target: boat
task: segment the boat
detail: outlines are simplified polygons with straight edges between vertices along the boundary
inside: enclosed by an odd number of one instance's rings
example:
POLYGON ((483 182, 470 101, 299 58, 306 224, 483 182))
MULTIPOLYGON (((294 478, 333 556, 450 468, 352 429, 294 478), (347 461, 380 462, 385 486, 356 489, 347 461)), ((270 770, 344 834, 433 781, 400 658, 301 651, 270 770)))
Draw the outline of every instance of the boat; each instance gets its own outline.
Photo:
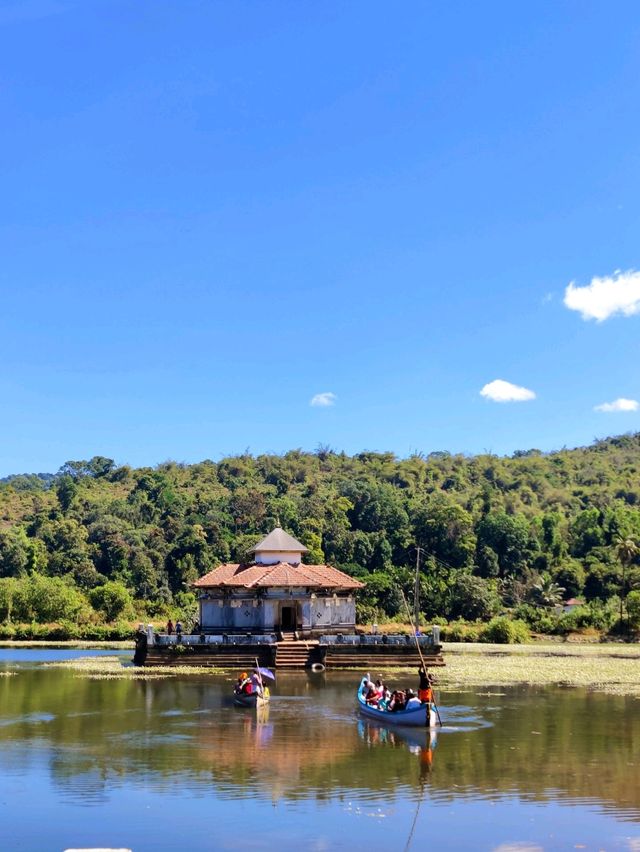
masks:
POLYGON ((275 675, 269 669, 259 667, 256 659, 256 666, 253 670, 251 680, 245 672, 240 676, 234 689, 233 701, 236 706, 253 708, 267 705, 270 700, 270 692, 269 687, 265 685, 264 680, 275 680, 275 675), (252 690, 248 693, 244 691, 245 687, 252 690))
POLYGON ((421 727, 425 728, 436 727, 437 718, 433 703, 423 703, 419 706, 411 709, 394 712, 383 710, 368 704, 365 699, 365 691, 368 678, 363 677, 359 686, 357 696, 360 713, 367 718, 374 719, 386 725, 421 727))
POLYGON ((243 693, 234 693, 233 698, 233 702, 236 706, 243 707, 258 708, 269 704, 270 698, 269 689, 265 688, 264 694, 261 696, 256 693, 247 694, 243 693))

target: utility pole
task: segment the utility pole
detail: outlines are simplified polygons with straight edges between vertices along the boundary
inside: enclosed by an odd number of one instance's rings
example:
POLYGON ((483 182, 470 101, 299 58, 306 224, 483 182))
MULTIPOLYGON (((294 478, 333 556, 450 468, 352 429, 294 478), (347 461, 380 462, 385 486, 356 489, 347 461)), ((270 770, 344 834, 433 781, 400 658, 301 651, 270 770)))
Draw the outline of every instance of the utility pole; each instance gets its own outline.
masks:
POLYGON ((420 614, 420 606, 419 602, 420 592, 420 577, 419 573, 421 549, 419 545, 416 549, 416 567, 414 587, 414 623, 416 632, 419 632, 420 614))

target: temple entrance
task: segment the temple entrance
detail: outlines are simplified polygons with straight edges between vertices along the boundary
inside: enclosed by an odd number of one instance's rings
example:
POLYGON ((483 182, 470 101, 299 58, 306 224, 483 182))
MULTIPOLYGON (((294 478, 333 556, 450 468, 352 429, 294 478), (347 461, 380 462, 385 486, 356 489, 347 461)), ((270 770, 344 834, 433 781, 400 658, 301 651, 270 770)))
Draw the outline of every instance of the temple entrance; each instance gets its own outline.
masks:
POLYGON ((290 631, 296 629, 296 607, 291 605, 283 605, 281 608, 281 630, 286 630, 290 631))

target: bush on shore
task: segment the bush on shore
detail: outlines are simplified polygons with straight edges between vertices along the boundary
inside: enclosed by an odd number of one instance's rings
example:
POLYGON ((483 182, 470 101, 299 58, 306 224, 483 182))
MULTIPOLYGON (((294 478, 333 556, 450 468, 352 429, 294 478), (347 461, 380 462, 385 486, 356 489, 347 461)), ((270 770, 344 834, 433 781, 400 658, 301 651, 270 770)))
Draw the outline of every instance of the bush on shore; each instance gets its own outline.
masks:
POLYGON ((493 619, 484 627, 480 634, 480 641, 489 643, 506 644, 521 644, 529 642, 531 638, 529 629, 525 622, 518 619, 512 619, 505 616, 501 616, 493 619))
POLYGON ((80 625, 67 622, 43 624, 33 623, 27 624, 0 624, 0 641, 69 641, 73 640, 86 641, 124 641, 131 640, 134 630, 129 622, 119 622, 107 625, 94 625, 90 624, 80 625))

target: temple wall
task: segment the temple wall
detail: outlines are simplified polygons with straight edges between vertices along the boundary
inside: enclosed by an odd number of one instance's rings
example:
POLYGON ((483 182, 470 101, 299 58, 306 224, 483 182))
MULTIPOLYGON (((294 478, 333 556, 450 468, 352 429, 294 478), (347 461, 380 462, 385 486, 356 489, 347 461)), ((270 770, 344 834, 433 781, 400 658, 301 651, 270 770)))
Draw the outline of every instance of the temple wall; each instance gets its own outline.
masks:
POLYGON ((339 597, 335 600, 332 596, 327 598, 317 597, 311 604, 311 628, 329 627, 333 625, 355 625, 355 600, 339 597))
POLYGON ((227 597, 221 606, 222 599, 200 599, 200 623, 205 630, 219 629, 233 631, 245 630, 270 632, 279 627, 281 606, 297 606, 297 628, 303 630, 312 630, 355 625, 355 601, 354 597, 312 596, 301 589, 293 589, 289 591, 269 589, 259 598, 252 598, 248 596, 233 598, 227 597))

